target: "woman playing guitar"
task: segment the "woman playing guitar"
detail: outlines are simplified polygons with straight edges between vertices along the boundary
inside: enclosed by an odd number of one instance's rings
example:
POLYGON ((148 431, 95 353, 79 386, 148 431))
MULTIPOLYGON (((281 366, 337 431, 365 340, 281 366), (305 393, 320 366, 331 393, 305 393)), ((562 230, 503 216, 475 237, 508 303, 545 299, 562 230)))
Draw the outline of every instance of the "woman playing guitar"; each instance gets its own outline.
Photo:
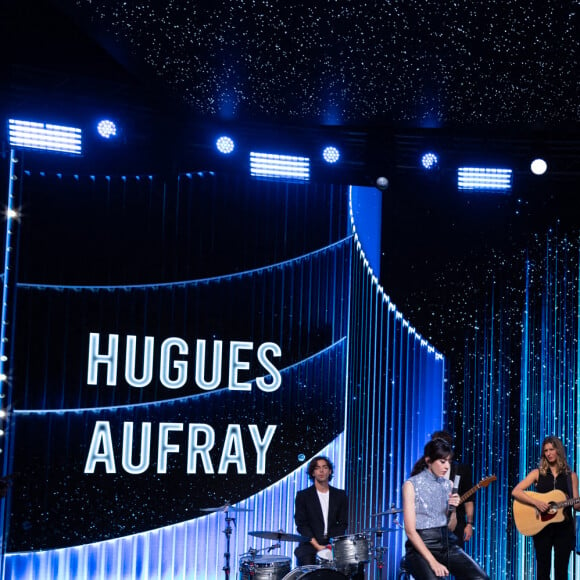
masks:
MULTIPOLYGON (((538 468, 531 471, 512 491, 512 496, 519 502, 535 507, 539 512, 544 513, 550 509, 549 498, 541 496, 555 490, 560 490, 569 497, 578 498, 579 494, 578 485, 578 477, 571 469, 567 462, 565 449, 560 439, 554 436, 547 436, 542 443, 542 454, 538 468), (529 494, 524 491, 535 483, 537 493, 529 494)), ((537 575, 537 580, 550 580, 552 549, 554 552, 554 558, 555 580, 568 580, 568 564, 570 555, 575 545, 575 527, 571 509, 567 507, 563 521, 558 521, 545 526, 533 536, 534 545, 536 553, 537 575)), ((576 502, 573 506, 575 510, 580 510, 580 504, 576 502)))

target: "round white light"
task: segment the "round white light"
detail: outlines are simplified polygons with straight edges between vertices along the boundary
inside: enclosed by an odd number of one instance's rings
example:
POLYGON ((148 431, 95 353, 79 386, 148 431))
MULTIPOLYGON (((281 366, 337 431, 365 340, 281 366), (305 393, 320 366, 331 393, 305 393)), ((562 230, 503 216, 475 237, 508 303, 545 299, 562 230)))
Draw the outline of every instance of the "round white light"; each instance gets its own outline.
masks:
POLYGON ((104 119, 100 121, 97 126, 97 130, 100 136, 106 139, 109 139, 117 135, 117 129, 116 125, 113 121, 104 119))
POLYGON ((387 177, 381 176, 376 179, 376 185, 379 190, 384 191, 389 188, 389 181, 387 177))
POLYGON ((547 170, 547 164, 545 160, 539 158, 532 161, 530 167, 532 173, 536 175, 540 175, 544 174, 547 170))
POLYGON ((438 163, 438 159, 437 155, 431 152, 428 152, 423 155, 421 159, 421 163, 423 167, 428 170, 435 168, 438 163))
POLYGON ((324 148, 322 154, 323 158, 327 163, 331 164, 335 163, 339 160, 340 156, 340 152, 336 147, 332 146, 328 146, 324 148))
POLYGON ((233 152, 235 148, 234 140, 227 136, 220 136, 216 141, 216 147, 220 153, 225 154, 229 154, 233 152))

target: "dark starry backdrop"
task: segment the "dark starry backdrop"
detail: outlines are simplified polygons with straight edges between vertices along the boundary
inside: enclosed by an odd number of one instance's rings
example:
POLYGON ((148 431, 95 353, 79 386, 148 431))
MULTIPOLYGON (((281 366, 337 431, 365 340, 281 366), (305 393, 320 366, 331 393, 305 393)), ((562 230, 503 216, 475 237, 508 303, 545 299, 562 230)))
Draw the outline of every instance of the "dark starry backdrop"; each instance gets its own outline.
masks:
POLYGON ((314 2, 250 1, 150 1, 57 0, 59 4, 92 29, 105 42, 113 43, 119 57, 141 64, 166 85, 172 88, 197 114, 229 118, 281 119, 301 122, 343 124, 393 120, 421 126, 502 124, 552 125, 578 121, 578 21, 580 4, 576 1, 533 1, 493 0, 483 3, 454 1, 432 2, 409 0, 403 2, 331 0, 314 2))

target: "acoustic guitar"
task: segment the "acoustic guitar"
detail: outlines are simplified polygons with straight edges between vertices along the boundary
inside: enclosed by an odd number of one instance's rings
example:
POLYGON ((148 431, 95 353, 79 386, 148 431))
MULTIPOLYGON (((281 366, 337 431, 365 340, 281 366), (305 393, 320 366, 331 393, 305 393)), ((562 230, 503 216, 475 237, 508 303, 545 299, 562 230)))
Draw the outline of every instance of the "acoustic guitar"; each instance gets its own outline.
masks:
POLYGON ((550 505, 549 509, 545 512, 540 512, 535 506, 523 503, 514 498, 513 505, 513 514, 516 527, 521 534, 525 536, 534 536, 549 524, 565 521, 564 508, 569 507, 580 502, 580 497, 568 499, 564 492, 558 490, 554 490, 544 493, 529 491, 525 492, 531 497, 542 500, 550 505))

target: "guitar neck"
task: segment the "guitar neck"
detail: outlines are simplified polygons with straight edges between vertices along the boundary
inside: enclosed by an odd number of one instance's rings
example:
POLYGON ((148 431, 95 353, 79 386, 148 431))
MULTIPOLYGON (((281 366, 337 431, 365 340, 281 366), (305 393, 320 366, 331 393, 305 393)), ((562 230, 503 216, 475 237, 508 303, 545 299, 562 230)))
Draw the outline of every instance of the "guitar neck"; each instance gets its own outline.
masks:
POLYGON ((459 504, 461 504, 470 497, 480 488, 480 484, 478 484, 462 495, 460 498, 459 504))
POLYGON ((478 490, 484 487, 486 487, 492 482, 496 480, 496 476, 494 475, 485 478, 461 496, 460 497, 459 505, 461 504, 470 497, 478 490))
POLYGON ((578 498, 571 498, 565 501, 554 504, 554 507, 559 508, 569 507, 574 505, 575 504, 580 502, 580 497, 576 497, 578 498))

